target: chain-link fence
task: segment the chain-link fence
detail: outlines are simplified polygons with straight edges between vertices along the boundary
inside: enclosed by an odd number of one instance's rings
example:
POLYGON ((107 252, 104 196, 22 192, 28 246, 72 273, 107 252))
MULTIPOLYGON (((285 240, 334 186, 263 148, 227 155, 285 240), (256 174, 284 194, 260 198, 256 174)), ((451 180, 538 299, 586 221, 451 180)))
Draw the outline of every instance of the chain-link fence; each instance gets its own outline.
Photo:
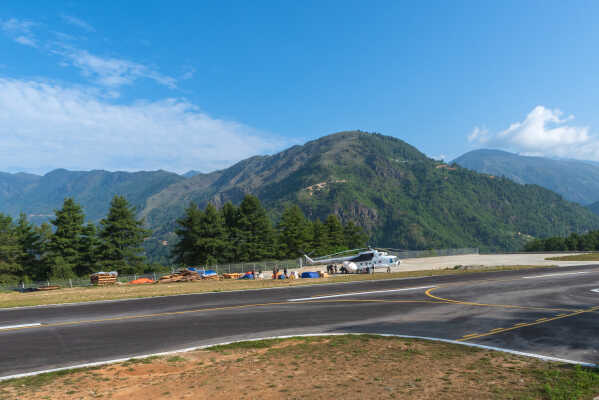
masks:
MULTIPOLYGON (((299 260, 285 260, 281 261, 268 261, 249 263, 223 264, 208 266, 193 266, 200 273, 204 270, 211 270, 215 271, 219 274, 228 273, 244 273, 250 271, 268 271, 276 267, 280 269, 289 269, 298 268, 299 264, 299 260)), ((63 288, 82 287, 92 286, 89 276, 69 279, 52 279, 41 281, 0 284, 0 290, 8 290, 31 291, 40 288, 56 286, 63 288)), ((163 276, 169 275, 175 272, 180 268, 173 266, 170 272, 123 275, 118 275, 117 282, 126 283, 141 278, 147 278, 156 281, 163 276)))
MULTIPOLYGON (((294 260, 270 261, 247 263, 223 264, 218 264, 210 266, 193 266, 200 272, 203 270, 213 270, 219 274, 228 273, 244 273, 250 271, 270 271, 276 267, 279 269, 294 269, 300 267, 299 259, 294 260)), ((80 277, 71 279, 61 280, 52 279, 43 281, 0 284, 0 290, 13 290, 28 291, 43 287, 58 286, 62 288, 92 286, 89 277, 80 277)), ((399 259, 414 258, 448 256, 475 254, 479 254, 479 248, 462 248, 458 249, 439 249, 408 251, 387 251, 391 254, 398 256, 399 259)), ((159 280, 162 276, 168 275, 176 271, 178 267, 172 267, 170 272, 166 273, 152 273, 125 275, 118 275, 117 282, 126 283, 141 278, 147 278, 155 281, 159 280)))

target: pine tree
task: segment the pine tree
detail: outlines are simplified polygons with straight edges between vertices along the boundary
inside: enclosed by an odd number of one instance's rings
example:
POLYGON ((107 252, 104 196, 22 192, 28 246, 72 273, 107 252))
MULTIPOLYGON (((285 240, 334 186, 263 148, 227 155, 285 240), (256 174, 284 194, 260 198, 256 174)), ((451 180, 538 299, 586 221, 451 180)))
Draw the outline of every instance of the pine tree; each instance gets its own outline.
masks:
POLYGON ((338 219, 335 215, 332 214, 327 217, 324 224, 327 237, 327 241, 328 247, 327 252, 332 253, 337 252, 346 249, 344 234, 342 225, 338 219))
POLYGON ((352 221, 348 221, 343 229, 344 233, 345 245, 348 249, 364 248, 367 244, 368 238, 361 226, 355 225, 352 221))
POLYGON ((38 262, 35 269, 27 273, 35 280, 43 280, 49 278, 49 271, 47 261, 49 259, 50 243, 53 233, 51 225, 45 222, 34 228, 39 240, 39 245, 38 262))
POLYGON ((24 273, 23 267, 19 262, 23 254, 21 244, 20 246, 18 235, 11 217, 0 213, 0 283, 15 282, 21 279, 24 273))
POLYGON ((113 269, 123 273, 129 273, 142 272, 144 268, 144 263, 145 259, 141 245, 150 232, 143 227, 144 221, 135 219, 135 210, 123 196, 115 195, 112 199, 107 217, 100 221, 101 229, 100 227, 99 237, 101 241, 99 256, 102 264, 108 269, 113 269))
POLYGON ((21 213, 16 223, 15 228, 19 244, 21 248, 21 254, 19 259, 19 263, 23 268, 24 275, 30 278, 36 278, 40 270, 40 256, 42 252, 42 243, 40 235, 33 224, 28 221, 26 214, 21 213))
POLYGON ((285 258, 295 258, 305 253, 311 240, 311 227, 300 208, 296 204, 285 208, 277 228, 279 232, 279 237, 280 255, 285 258))
POLYGON ((85 218, 81 206, 75 202, 72 198, 66 198, 63 203, 63 207, 59 210, 55 211, 55 219, 50 222, 56 227, 54 234, 51 237, 48 246, 48 252, 46 262, 49 267, 49 276, 56 279, 67 279, 75 276, 75 269, 78 265, 81 259, 80 252, 83 228, 83 223, 85 218))
POLYGON ((271 222, 267 215, 258 198, 252 195, 246 195, 241 203, 239 207, 239 221, 238 225, 240 232, 239 255, 239 261, 258 261, 267 259, 273 257, 275 253, 275 237, 271 222))
POLYGON ((100 252, 100 247, 101 243, 97 235, 97 230, 95 225, 89 223, 83 228, 82 233, 80 249, 81 257, 80 261, 75 270, 78 276, 84 276, 97 271, 101 266, 99 262, 100 252))
POLYGON ((226 245, 226 233, 221 215, 213 205, 209 203, 205 209, 200 220, 199 231, 199 238, 195 241, 195 246, 200 257, 199 262, 204 265, 213 265, 221 259, 226 245))
POLYGON ((172 256, 177 263, 188 265, 197 265, 201 264, 202 254, 196 246, 197 241, 201 238, 201 225, 203 216, 203 212, 198 208, 196 204, 192 203, 185 210, 185 215, 177 220, 178 227, 175 232, 178 237, 178 241, 175 246, 172 252, 172 256))
POLYGON ((220 211, 224 225, 226 237, 222 257, 218 259, 222 262, 237 262, 239 259, 239 245, 241 238, 239 227, 239 222, 240 216, 238 207, 234 206, 231 202, 226 202, 220 211))
POLYGON ((312 236, 311 240, 310 251, 311 255, 316 256, 320 256, 325 255, 329 247, 328 238, 325 227, 319 218, 312 222, 312 236))

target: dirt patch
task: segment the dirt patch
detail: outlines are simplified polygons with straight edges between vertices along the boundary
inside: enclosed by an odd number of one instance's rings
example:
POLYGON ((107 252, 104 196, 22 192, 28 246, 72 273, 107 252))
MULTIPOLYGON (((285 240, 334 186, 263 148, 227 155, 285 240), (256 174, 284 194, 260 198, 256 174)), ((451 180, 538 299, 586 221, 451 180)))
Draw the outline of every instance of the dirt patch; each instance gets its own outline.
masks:
POLYGON ((333 398, 350 399, 495 399, 520 398, 524 399, 551 398, 567 399, 590 398, 599 393, 599 372, 555 364, 506 354, 442 343, 361 335, 246 342, 164 357, 131 361, 98 368, 32 377, 0 383, 0 399, 93 399, 98 398, 123 399, 329 399, 333 398))

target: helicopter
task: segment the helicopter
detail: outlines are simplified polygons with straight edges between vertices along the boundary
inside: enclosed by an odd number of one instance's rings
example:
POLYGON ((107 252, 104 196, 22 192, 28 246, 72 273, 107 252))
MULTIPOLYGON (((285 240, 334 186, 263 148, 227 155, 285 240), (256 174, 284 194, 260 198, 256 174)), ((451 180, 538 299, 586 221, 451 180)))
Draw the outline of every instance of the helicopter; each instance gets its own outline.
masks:
POLYGON ((341 271, 347 273, 363 273, 374 272, 375 268, 387 268, 387 272, 390 272, 391 268, 395 266, 399 266, 400 262, 397 256, 388 254, 388 252, 372 248, 366 249, 356 249, 314 259, 310 258, 306 253, 304 256, 308 265, 323 264, 334 264, 343 263, 341 271), (356 251, 361 251, 357 254, 343 256, 344 253, 356 251))

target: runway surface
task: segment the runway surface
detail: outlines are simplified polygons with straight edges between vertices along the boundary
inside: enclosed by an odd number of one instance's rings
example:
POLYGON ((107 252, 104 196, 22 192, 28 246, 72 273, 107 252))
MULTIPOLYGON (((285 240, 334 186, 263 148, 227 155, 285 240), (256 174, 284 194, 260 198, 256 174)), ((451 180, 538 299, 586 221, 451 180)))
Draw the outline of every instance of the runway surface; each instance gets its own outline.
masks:
POLYGON ((599 265, 589 266, 551 268, 345 283, 233 292, 210 293, 143 299, 0 310, 0 377, 43 370, 136 356, 222 342, 272 336, 318 333, 359 332, 399 334, 450 339, 590 363, 599 363, 599 265))

